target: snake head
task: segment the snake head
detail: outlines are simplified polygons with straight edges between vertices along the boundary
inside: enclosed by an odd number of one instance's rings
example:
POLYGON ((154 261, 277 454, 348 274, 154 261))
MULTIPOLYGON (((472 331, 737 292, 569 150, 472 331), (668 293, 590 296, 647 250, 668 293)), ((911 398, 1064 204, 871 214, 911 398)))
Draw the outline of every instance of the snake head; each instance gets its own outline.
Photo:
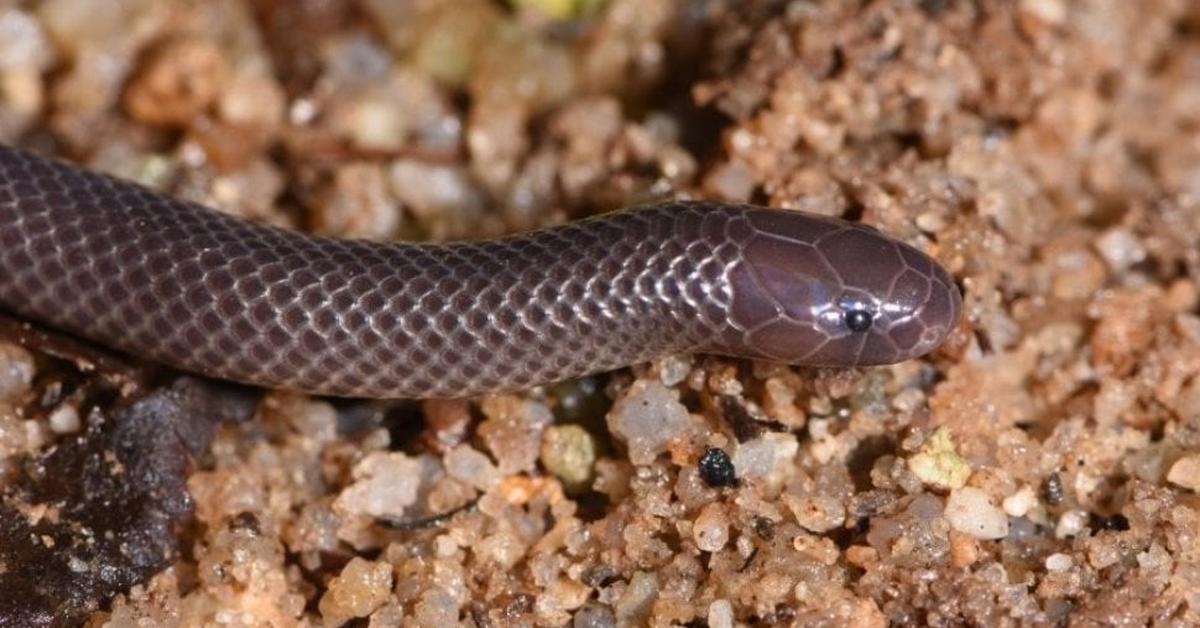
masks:
POLYGON ((921 356, 939 345, 957 323, 961 307, 960 292, 948 273, 924 253, 860 224, 796 212, 760 210, 747 212, 744 225, 730 227, 742 243, 740 259, 729 266, 730 314, 731 330, 720 339, 717 351, 795 364, 826 366, 857 366, 893 363, 921 356))

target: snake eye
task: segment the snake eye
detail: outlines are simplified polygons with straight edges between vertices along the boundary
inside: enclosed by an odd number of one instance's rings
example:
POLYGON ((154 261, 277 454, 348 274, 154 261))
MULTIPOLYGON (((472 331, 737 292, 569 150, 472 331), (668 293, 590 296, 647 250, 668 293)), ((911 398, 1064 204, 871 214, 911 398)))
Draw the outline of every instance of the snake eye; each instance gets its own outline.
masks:
POLYGON ((857 309, 845 311, 844 317, 844 321, 847 328, 853 332, 866 332, 871 328, 873 320, 873 314, 867 310, 857 309))

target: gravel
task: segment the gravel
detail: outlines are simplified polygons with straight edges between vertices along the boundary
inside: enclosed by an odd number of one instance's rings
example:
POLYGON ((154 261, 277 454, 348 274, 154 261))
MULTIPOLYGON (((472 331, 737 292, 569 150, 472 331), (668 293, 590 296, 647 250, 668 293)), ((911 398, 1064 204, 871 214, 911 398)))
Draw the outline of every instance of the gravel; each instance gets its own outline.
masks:
MULTIPOLYGON (((100 450, 149 452, 168 432, 143 428, 106 442, 107 418, 165 392, 171 373, 142 378, 136 356, 117 357, 44 338, 17 323, 0 337, 0 452, 9 470, 33 470, 73 442, 91 443, 110 489, 129 488, 130 508, 154 523, 105 521, 91 553, 69 552, 72 523, 108 513, 76 491, 56 500, 19 500, 13 517, 67 538, 52 548, 26 534, 0 550, 35 551, 45 562, 13 561, 22 583, 68 582, 81 620, 97 624, 396 625, 985 625, 1198 624, 1200 357, 1196 251, 1200 245, 1200 42, 1200 7, 1184 0, 1135 3, 1074 1, 691 3, 672 0, 577 2, 458 0, 289 3, 49 0, 0 6, 0 140, 63 157, 267 224, 383 241, 491 237, 670 196, 753 202, 861 220, 932 254, 963 287, 965 319, 943 348, 912 363, 861 370, 801 369, 708 356, 678 356, 591 378, 478 399, 388 403, 314 399, 272 391, 259 403, 256 421, 219 430, 192 455, 173 449, 126 459, 100 450), (167 485, 147 501, 113 459, 156 465, 167 485), (738 481, 710 487, 699 470, 706 450, 727 451, 738 481), (148 540, 154 558, 135 570, 109 538, 148 540)), ((173 426, 210 426, 225 396, 188 406, 173 426)), ((11 617, 32 618, 52 595, 16 595, 11 617)), ((76 488, 89 478, 62 470, 76 488)))

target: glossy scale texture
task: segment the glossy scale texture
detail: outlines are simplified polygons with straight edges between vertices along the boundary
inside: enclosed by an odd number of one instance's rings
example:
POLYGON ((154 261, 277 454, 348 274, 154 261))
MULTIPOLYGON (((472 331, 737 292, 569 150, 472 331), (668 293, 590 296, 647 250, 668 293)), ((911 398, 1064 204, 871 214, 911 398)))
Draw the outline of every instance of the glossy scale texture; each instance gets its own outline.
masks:
POLYGON ((140 186, 0 146, 0 307, 129 353, 216 378, 329 395, 373 397, 454 397, 521 388, 612 369, 673 353, 704 352, 814 365, 849 366, 889 363, 916 357, 937 346, 957 321, 961 296, 949 276, 925 254, 861 225, 794 212, 706 202, 678 202, 634 209, 492 241, 442 244, 385 244, 321 238, 245 222, 196 204, 176 200, 140 186))

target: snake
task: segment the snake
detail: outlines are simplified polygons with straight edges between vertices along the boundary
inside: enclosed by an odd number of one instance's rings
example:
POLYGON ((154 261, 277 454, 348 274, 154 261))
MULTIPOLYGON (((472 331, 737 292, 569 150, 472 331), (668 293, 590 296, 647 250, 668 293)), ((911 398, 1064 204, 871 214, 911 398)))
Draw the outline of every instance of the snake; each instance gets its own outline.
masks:
POLYGON ((682 354, 710 354, 803 366, 852 367, 888 364, 920 357, 937 347, 957 325, 963 297, 949 273, 930 256, 863 223, 797 211, 723 202, 671 201, 631 208, 490 240, 431 243, 391 243, 317 236, 246 220, 133 183, 9 146, 0 146, 0 309, 140 358, 211 378, 327 396, 379 398, 452 398, 526 389, 682 354))

